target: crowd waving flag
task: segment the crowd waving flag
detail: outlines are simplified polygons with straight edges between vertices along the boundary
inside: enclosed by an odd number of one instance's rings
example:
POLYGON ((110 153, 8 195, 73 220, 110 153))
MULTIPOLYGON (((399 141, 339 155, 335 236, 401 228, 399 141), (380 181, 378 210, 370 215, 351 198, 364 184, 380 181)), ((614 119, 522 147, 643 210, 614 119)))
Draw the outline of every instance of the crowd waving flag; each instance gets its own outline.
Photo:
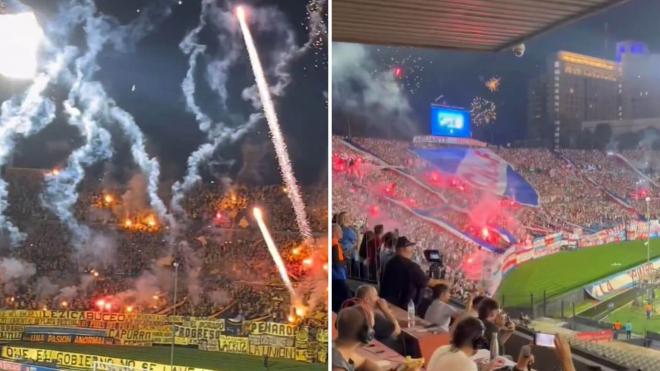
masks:
POLYGON ((520 174, 515 171, 511 165, 488 149, 478 149, 462 147, 450 147, 452 148, 418 149, 411 150, 433 168, 441 172, 457 176, 465 180, 475 187, 491 192, 499 196, 510 198, 520 204, 535 207, 539 205, 539 197, 536 191, 520 174))

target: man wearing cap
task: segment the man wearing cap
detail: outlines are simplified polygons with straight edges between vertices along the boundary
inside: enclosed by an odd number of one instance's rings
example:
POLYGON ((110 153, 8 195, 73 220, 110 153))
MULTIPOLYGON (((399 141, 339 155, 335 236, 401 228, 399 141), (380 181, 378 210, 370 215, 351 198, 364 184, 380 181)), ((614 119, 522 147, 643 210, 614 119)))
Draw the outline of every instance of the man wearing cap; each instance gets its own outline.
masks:
POLYGON ((410 300, 417 304, 419 303, 419 297, 423 288, 427 287, 431 287, 447 281, 430 278, 416 263, 411 260, 414 252, 413 246, 416 244, 410 241, 404 236, 397 238, 395 249, 395 256, 390 259, 384 269, 383 278, 380 285, 380 296, 389 302, 405 310, 410 300))

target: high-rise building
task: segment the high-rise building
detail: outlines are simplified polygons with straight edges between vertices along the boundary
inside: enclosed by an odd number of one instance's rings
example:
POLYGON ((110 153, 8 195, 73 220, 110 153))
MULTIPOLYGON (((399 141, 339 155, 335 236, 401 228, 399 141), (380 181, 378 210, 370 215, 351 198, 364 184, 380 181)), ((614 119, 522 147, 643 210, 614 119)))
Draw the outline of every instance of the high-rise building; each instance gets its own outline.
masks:
POLYGON ((565 51, 561 51, 549 57, 544 74, 538 79, 545 84, 531 82, 528 94, 536 93, 528 98, 528 114, 532 114, 528 119, 531 133, 539 133, 547 138, 546 133, 550 133, 552 139, 551 143, 555 148, 576 146, 581 129, 581 122, 586 121, 619 119, 623 116, 622 98, 622 73, 620 65, 613 61, 602 59, 565 51), (544 113, 540 119, 538 107, 545 105, 544 113), (541 130, 534 129, 536 125, 541 125, 541 130), (544 84, 544 89, 537 89, 544 84))
POLYGON ((552 135, 552 128, 545 124, 547 117, 546 110, 547 104, 546 83, 545 76, 540 76, 531 80, 528 85, 527 95, 528 99, 527 104, 528 132, 527 134, 528 138, 537 143, 542 142, 541 138, 546 138, 552 135))
POLYGON ((652 118, 660 118, 660 77, 660 54, 650 54, 647 44, 637 41, 624 41, 616 43, 616 61, 612 61, 564 51, 551 55, 542 74, 528 83, 528 138, 533 139, 545 138, 545 144, 556 147, 571 147, 576 146, 583 122, 590 123, 585 127, 591 127, 599 122, 610 123, 616 120, 626 120, 627 124, 615 125, 620 129, 625 127, 633 131, 640 129, 632 127, 627 123, 636 123, 640 125, 652 118))
POLYGON ((636 41, 625 41, 617 43, 617 59, 621 63, 623 74, 623 119, 642 119, 647 118, 660 117, 660 105, 656 103, 660 101, 660 55, 650 53, 646 44, 636 41))

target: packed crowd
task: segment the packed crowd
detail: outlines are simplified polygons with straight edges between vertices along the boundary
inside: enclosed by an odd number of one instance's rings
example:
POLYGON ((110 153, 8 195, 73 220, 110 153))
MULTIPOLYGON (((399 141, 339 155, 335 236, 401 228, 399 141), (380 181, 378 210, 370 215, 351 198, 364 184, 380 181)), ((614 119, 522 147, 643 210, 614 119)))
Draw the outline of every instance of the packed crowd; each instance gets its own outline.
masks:
MULTIPOLYGON (((164 278, 167 282, 154 294, 152 303, 130 306, 130 310, 171 313, 173 302, 171 296, 171 263, 175 258, 182 263, 176 313, 203 316, 211 315, 229 318, 249 319, 262 318, 275 321, 288 322, 291 308, 290 295, 283 285, 252 215, 252 207, 259 206, 263 209, 272 235, 280 251, 295 285, 308 279, 310 269, 302 261, 311 256, 315 247, 303 243, 295 223, 295 216, 282 186, 234 187, 228 191, 212 183, 200 186, 186 196, 183 203, 187 219, 178 226, 182 230, 176 240, 177 245, 184 243, 187 249, 173 251, 169 229, 164 226, 148 230, 127 229, 123 223, 124 215, 116 210, 126 210, 118 206, 130 198, 122 197, 122 190, 97 187, 83 187, 74 212, 81 222, 91 227, 97 237, 81 249, 74 248, 70 231, 44 206, 40 197, 43 190, 43 171, 28 169, 10 169, 4 174, 9 184, 9 200, 8 217, 26 234, 26 239, 16 249, 2 248, 2 259, 14 258, 34 270, 18 277, 0 274, 0 299, 4 308, 98 310, 96 300, 100 297, 117 297, 130 290, 135 290, 144 272, 166 273, 164 278), (203 295, 193 297, 189 294, 186 269, 194 270, 203 295), (107 249, 108 253, 100 256, 91 263, 86 262, 86 252, 100 252, 107 249)), ((325 243, 327 200, 323 186, 303 188, 311 226, 319 244, 325 243)), ((326 302, 315 299, 315 307, 308 317, 324 316, 326 302)), ((111 310, 127 311, 128 304, 111 310)), ((320 261, 323 256, 314 256, 320 261)))
POLYGON ((581 228, 604 227, 620 223, 633 216, 628 209, 610 199, 603 191, 586 180, 576 168, 548 150, 542 149, 508 149, 499 148, 494 150, 497 154, 508 162, 527 179, 540 195, 541 210, 546 213, 554 224, 566 230, 572 230, 577 227, 581 228))
MULTIPOLYGON (((340 223, 333 227, 333 309, 337 314, 334 326, 337 336, 333 343, 333 371, 378 370, 376 359, 360 351, 365 346, 374 346, 373 342, 377 341, 400 354, 420 356, 407 348, 402 328, 404 320, 395 314, 395 310, 407 310, 408 318, 404 321, 408 327, 416 327, 415 320, 420 317, 425 321, 418 326, 434 332, 449 333, 450 339, 449 344, 435 349, 430 357, 420 361, 405 359, 401 364, 395 365, 397 370, 419 371, 425 362, 425 370, 436 371, 446 370, 470 371, 499 369, 506 365, 514 365, 519 370, 527 370, 535 361, 530 345, 524 346, 515 362, 507 361, 506 345, 516 329, 516 323, 502 311, 499 302, 473 287, 468 289, 456 287, 456 281, 430 276, 414 261, 415 243, 402 236, 395 236, 389 233, 380 238, 381 227, 364 234, 374 233, 367 242, 367 250, 372 241, 382 242, 382 250, 388 253, 380 257, 383 268, 379 286, 361 285, 352 293, 345 282, 347 262, 343 254, 344 243, 351 243, 353 233, 349 230, 345 233, 340 223), (461 302, 458 306, 452 303, 452 298, 461 302)), ((565 339, 558 336, 553 340, 557 358, 553 363, 560 363, 564 370, 574 370, 570 346, 565 339)), ((337 219, 341 222, 346 214, 338 214, 337 219)))
POLYGON ((625 150, 621 153, 632 165, 657 183, 660 183, 660 151, 645 149, 640 150, 625 150))
MULTIPOLYGON (((493 151, 508 162, 528 180, 540 195, 541 208, 519 208, 512 217, 528 231, 514 231, 519 240, 532 235, 546 234, 559 229, 570 230, 577 228, 598 229, 622 223, 646 213, 646 196, 650 198, 649 210, 659 210, 658 188, 643 179, 625 163, 600 151, 566 151, 557 154, 545 149, 525 149, 493 147, 493 151), (611 194, 620 195, 632 208, 611 198, 611 194)), ((429 178, 429 174, 419 172, 424 167, 421 162, 410 150, 410 144, 403 141, 363 138, 352 138, 351 143, 377 156, 388 164, 409 172, 433 187, 438 182, 434 189, 453 205, 470 208, 482 198, 477 190, 470 190, 470 197, 466 197, 465 192, 457 192, 461 187, 451 187, 429 178)), ((630 156, 631 163, 644 165, 652 163, 647 151, 626 151, 623 156, 630 156)), ((654 174, 655 165, 647 165, 643 170, 654 174)), ((345 152, 345 146, 337 145, 338 149, 345 152)), ((418 197, 412 202, 420 202, 418 197)))
MULTIPOLYGON (((646 198, 649 197, 649 209, 655 212, 660 206, 660 198, 657 191, 658 188, 653 186, 650 182, 624 163, 619 157, 599 151, 585 151, 565 150, 560 153, 578 166, 583 175, 590 179, 623 200, 634 208, 639 214, 646 214, 646 198)), ((628 155, 633 155, 633 158, 641 158, 643 151, 627 151, 628 155)))
MULTIPOLYGON (((473 356, 480 348, 489 350, 494 332, 501 347, 515 327, 501 311, 499 304, 483 289, 488 286, 483 269, 471 269, 471 262, 484 256, 477 245, 434 223, 413 210, 436 212, 454 228, 469 236, 475 225, 494 225, 506 228, 519 242, 560 231, 597 230, 640 218, 640 205, 627 198, 633 208, 611 196, 629 193, 639 176, 623 162, 603 162, 611 159, 602 152, 553 152, 543 149, 489 148, 505 160, 537 190, 541 200, 539 208, 525 207, 507 199, 498 199, 460 179, 433 171, 412 153, 408 142, 353 137, 348 142, 334 137, 333 144, 333 220, 332 275, 333 289, 332 308, 338 314, 335 326, 339 334, 333 350, 333 368, 342 371, 342 359, 363 362, 357 369, 370 369, 370 360, 353 351, 361 344, 344 325, 362 320, 374 328, 374 338, 401 354, 406 354, 398 338, 401 330, 389 308, 396 306, 408 312, 413 305, 417 315, 452 335, 451 344, 436 351, 426 365, 427 370, 445 369, 478 370, 473 356), (440 250, 443 264, 440 269, 423 257, 426 250, 440 250), (373 283, 374 287, 364 285, 353 291, 347 282, 351 278, 373 283), (463 302, 465 309, 450 305, 450 297, 452 302, 463 302), (352 310, 356 305, 363 308, 356 312, 352 310)), ((558 362, 571 370, 570 348, 564 340, 558 338, 556 342, 558 362)), ((517 366, 524 370, 534 357, 521 357, 517 366)), ((520 324, 529 322, 527 318, 521 318, 520 324)))

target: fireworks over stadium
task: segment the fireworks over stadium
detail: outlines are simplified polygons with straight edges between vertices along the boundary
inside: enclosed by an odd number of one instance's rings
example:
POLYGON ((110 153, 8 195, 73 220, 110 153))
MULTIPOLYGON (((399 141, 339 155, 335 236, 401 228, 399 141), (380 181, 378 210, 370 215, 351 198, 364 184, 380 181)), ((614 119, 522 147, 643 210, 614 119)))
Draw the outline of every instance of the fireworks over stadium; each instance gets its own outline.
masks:
POLYGON ((126 2, 83 0, 32 1, 0 0, 0 31, 5 35, 0 42, 0 144, 0 279, 2 310, 2 342, 13 342, 2 350, 2 358, 27 358, 50 365, 105 370, 117 365, 166 370, 173 364, 195 369, 254 368, 269 360, 286 368, 324 368, 327 357, 327 102, 327 3, 323 0, 304 2, 209 0, 145 0, 126 2), (99 347, 83 344, 134 346, 112 356, 99 347), (56 334, 65 346, 44 348, 56 334), (69 353, 94 355, 80 364, 69 353))

